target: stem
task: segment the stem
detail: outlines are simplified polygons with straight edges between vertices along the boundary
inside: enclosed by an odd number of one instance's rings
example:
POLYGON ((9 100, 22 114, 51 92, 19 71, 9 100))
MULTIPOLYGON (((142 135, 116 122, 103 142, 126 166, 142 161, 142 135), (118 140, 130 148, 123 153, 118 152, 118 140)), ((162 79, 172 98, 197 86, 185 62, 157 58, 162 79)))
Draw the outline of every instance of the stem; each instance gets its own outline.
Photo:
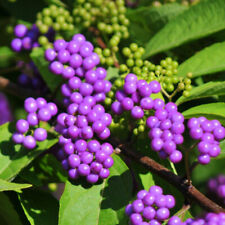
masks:
POLYGON ((189 150, 187 151, 185 151, 185 158, 184 156, 185 164, 185 168, 187 179, 188 186, 189 185, 191 185, 191 176, 189 166, 189 159, 188 161, 189 157, 189 150))
POLYGON ((177 87, 174 92, 170 95, 169 101, 171 102, 173 97, 176 95, 179 90, 178 89, 177 87))
POLYGON ((170 102, 170 95, 164 90, 162 86, 161 85, 161 89, 162 93, 169 99, 170 102))
POLYGON ((128 145, 123 144, 119 144, 118 140, 114 139, 110 139, 111 144, 116 148, 120 149, 121 153, 127 157, 132 159, 146 168, 153 173, 157 174, 159 176, 175 187, 181 192, 182 192, 186 199, 197 202, 201 207, 208 211, 217 213, 221 212, 225 212, 225 209, 220 206, 211 200, 209 199, 199 191, 192 185, 188 184, 187 180, 182 179, 182 177, 176 175, 172 172, 166 168, 149 157, 140 155, 134 151, 132 151, 128 145))
POLYGON ((114 61, 114 65, 117 69, 118 68, 120 67, 116 56, 115 52, 112 51, 112 56, 114 61))

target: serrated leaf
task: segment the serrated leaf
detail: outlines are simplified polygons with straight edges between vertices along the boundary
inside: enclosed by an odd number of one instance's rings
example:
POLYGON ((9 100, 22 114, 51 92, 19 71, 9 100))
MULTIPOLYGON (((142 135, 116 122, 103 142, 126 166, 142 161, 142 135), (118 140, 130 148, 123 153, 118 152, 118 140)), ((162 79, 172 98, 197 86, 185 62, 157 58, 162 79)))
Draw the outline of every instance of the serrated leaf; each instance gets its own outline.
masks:
POLYGON ((44 50, 41 48, 36 48, 31 52, 30 56, 37 67, 43 79, 47 85, 49 89, 53 92, 55 91, 57 87, 61 84, 63 80, 61 76, 58 76, 54 74, 49 71, 49 63, 44 57, 44 50))
POLYGON ((177 105, 179 105, 185 102, 202 98, 205 98, 210 97, 215 95, 219 96, 221 95, 225 95, 225 81, 223 82, 209 82, 202 85, 194 88, 190 91, 190 95, 189 97, 185 97, 181 96, 176 102, 177 105))
POLYGON ((109 67, 107 71, 107 75, 106 79, 108 80, 112 80, 118 78, 119 76, 119 69, 114 67, 109 67))
POLYGON ((128 10, 126 15, 130 21, 129 32, 132 40, 136 42, 141 45, 145 45, 153 35, 173 18, 180 14, 185 10, 189 8, 188 7, 177 3, 173 3, 171 4, 167 4, 163 5, 160 7, 139 7, 136 9, 132 9, 128 10))
POLYGON ((0 179, 0 192, 5 191, 20 191, 22 189, 28 188, 32 186, 31 184, 23 184, 8 182, 4 180, 0 179))
POLYGON ((28 150, 24 148, 20 145, 16 145, 12 142, 11 138, 13 133, 15 129, 15 123, 7 123, 1 126, 0 127, 0 160, 1 164, 0 171, 0 178, 6 180, 11 180, 25 167, 33 160, 44 151, 48 149, 56 143, 57 143, 57 139, 49 135, 48 139, 42 142, 38 143, 37 147, 36 148, 32 150, 28 150))
POLYGON ((191 108, 181 113, 183 114, 185 118, 197 117, 204 116, 208 118, 209 119, 216 119, 220 120, 220 121, 224 126, 225 124, 225 103, 223 103, 219 102, 221 103, 216 103, 204 104, 197 106, 191 108))
POLYGON ((124 213, 124 208, 131 198, 132 186, 132 182, 130 174, 128 169, 126 165, 118 156, 114 155, 113 157, 114 161, 114 165, 110 170, 110 177, 99 184, 92 185, 76 183, 78 185, 72 184, 69 180, 66 184, 65 190, 61 198, 60 202, 59 221, 59 225, 72 225, 77 224, 100 225, 104 225, 127 224, 127 218, 124 213))
POLYGON ((9 47, 3 46, 1 47, 0 48, 0 67, 5 67, 9 66, 12 61, 12 60, 15 56, 15 54, 9 47))
POLYGON ((178 46, 189 41, 197 39, 204 37, 221 30, 225 29, 225 14, 224 10, 225 4, 224 0, 215 0, 213 1, 209 0, 205 0, 191 7, 176 17, 172 20, 166 25, 148 42, 144 56, 146 58, 155 54, 178 46))
POLYGON ((223 71, 225 70, 225 42, 221 42, 223 43, 217 43, 205 48, 181 64, 178 68, 178 76, 186 76, 187 73, 191 72, 194 78, 199 76, 206 75, 218 72, 223 71))
POLYGON ((58 216, 59 204, 57 200, 49 193, 43 191, 37 190, 26 190, 22 192, 24 193, 18 194, 18 195, 23 209, 25 214, 31 225, 54 225, 58 224, 58 216))
POLYGON ((23 224, 15 208, 15 207, 6 194, 2 193, 0 193, 0 218, 1 224, 8 225, 21 225, 23 224))

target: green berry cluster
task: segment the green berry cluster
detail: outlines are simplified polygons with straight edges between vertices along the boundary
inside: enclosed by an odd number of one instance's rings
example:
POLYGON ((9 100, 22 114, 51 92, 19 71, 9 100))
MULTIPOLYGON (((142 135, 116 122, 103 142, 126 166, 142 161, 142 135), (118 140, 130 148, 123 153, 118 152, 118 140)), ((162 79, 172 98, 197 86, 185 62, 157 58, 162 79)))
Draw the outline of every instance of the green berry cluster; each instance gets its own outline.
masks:
POLYGON ((129 37, 128 26, 130 21, 126 17, 125 13, 126 13, 125 0, 117 0, 113 1, 105 0, 77 0, 76 5, 73 11, 73 15, 74 17, 75 23, 81 25, 86 29, 92 27, 97 28, 105 40, 104 40, 108 45, 112 51, 116 52, 119 50, 118 45, 121 39, 125 39, 129 37))
MULTIPOLYGON (((69 11, 62 7, 58 7, 55 5, 51 5, 47 8, 44 8, 42 11, 37 14, 37 17, 36 24, 40 32, 40 33, 45 34, 49 31, 49 28, 53 28, 53 30, 57 33, 58 33, 62 31, 72 31, 74 28, 73 21, 73 17, 71 16, 69 11)), ((45 45, 49 42, 45 36, 40 36, 39 40, 38 40, 41 45, 45 45)))
POLYGON ((103 65, 109 66, 113 66, 114 62, 114 59, 112 55, 113 54, 111 50, 108 48, 102 49, 98 47, 97 46, 94 50, 94 52, 95 52, 99 55, 100 59, 100 63, 103 65))

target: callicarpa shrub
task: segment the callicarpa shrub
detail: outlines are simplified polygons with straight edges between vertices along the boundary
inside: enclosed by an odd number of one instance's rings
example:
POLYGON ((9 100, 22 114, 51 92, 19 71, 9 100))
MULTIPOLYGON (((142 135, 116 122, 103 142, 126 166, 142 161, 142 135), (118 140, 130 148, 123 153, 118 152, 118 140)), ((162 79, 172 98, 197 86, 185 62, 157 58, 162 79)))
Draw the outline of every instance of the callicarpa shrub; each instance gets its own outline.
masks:
POLYGON ((34 225, 179 225, 225 225, 225 106, 224 99, 225 93, 224 68, 225 49, 224 28, 224 10, 225 4, 223 0, 186 1, 106 0, 74 0, 39 1, 3 0, 0 4, 1 41, 0 52, 0 199, 0 220, 3 225, 34 225))

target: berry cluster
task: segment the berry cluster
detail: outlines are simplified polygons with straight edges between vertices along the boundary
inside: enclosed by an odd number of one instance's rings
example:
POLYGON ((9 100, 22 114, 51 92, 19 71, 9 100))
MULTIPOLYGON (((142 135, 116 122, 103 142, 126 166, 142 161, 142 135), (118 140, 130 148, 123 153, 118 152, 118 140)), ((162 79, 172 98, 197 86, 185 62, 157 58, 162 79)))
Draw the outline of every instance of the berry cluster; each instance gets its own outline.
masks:
POLYGON ((25 110, 28 114, 26 120, 22 119, 18 120, 16 124, 16 133, 14 133, 12 138, 15 144, 22 144, 25 148, 30 149, 32 149, 36 147, 36 141, 44 141, 47 137, 47 131, 43 128, 39 127, 39 122, 42 121, 48 122, 47 121, 51 120, 52 117, 56 115, 58 111, 57 107, 54 102, 53 104, 52 102, 48 103, 45 99, 40 97, 35 100, 35 99, 30 97, 25 100, 24 105, 25 110), (34 128, 30 130, 29 130, 30 126, 34 128), (29 132, 30 131, 31 135, 29 132))
POLYGON ((87 182, 92 183, 96 183, 100 179, 106 179, 110 173, 109 168, 113 166, 113 158, 110 156, 113 152, 113 147, 108 143, 104 143, 101 145, 98 141, 93 139, 88 142, 81 139, 77 139, 74 144, 70 141, 67 141, 67 143, 62 145, 64 146, 57 152, 57 157, 61 162, 64 169, 68 171, 68 174, 71 179, 77 179, 80 177, 86 177, 87 182))
MULTIPOLYGON (((84 77, 87 71, 92 69, 99 64, 100 60, 97 54, 93 52, 94 47, 90 42, 86 41, 86 38, 81 34, 76 34, 71 41, 67 42, 63 39, 56 40, 53 45, 54 49, 50 48, 45 51, 45 57, 50 63, 49 67, 52 72, 56 75, 62 75, 63 78, 68 79, 74 77, 75 75, 82 78, 84 77)), ((92 83, 96 81, 98 77, 94 76, 92 83)))
POLYGON ((165 158, 169 157, 170 161, 174 163, 179 163, 182 159, 182 153, 177 149, 177 145, 182 144, 184 140, 182 134, 185 129, 184 122, 184 118, 182 114, 177 111, 177 107, 175 103, 169 102, 164 107, 164 103, 162 100, 160 105, 155 105, 156 110, 154 116, 147 117, 146 124, 150 129, 148 135, 151 140, 151 149, 159 153, 160 158, 165 158))
POLYGON ((98 47, 97 46, 94 50, 94 52, 98 54, 100 59, 100 63, 103 65, 109 66, 113 66, 114 62, 114 59, 112 55, 112 51, 108 48, 102 49, 98 47))
POLYGON ((171 195, 164 195, 163 192, 162 188, 158 186, 151 186, 149 190, 150 191, 143 190, 139 191, 137 195, 137 200, 133 201, 133 203, 132 204, 128 204, 125 210, 126 214, 129 216, 131 225, 161 225, 163 221, 167 220, 168 219, 170 215, 170 211, 169 210, 175 206, 175 200, 173 196, 171 195))
POLYGON ((189 131, 190 136, 194 139, 199 141, 198 146, 198 150, 200 154, 198 157, 198 162, 201 164, 208 164, 210 161, 210 157, 216 157, 220 154, 221 150, 219 145, 219 141, 225 137, 225 129, 218 120, 211 120, 213 121, 208 120, 204 117, 201 117, 197 118, 192 118, 188 121, 187 125, 190 130, 189 131))
POLYGON ((213 213, 209 212, 211 213, 207 213, 204 217, 193 219, 189 218, 184 222, 182 222, 180 218, 176 216, 171 217, 169 221, 168 220, 168 225, 224 225, 225 223, 225 213, 218 213, 220 214, 213 213))
POLYGON ((215 198, 219 200, 219 202, 221 202, 224 207, 225 203, 225 175, 221 175, 223 174, 216 176, 218 177, 213 178, 208 181, 208 191, 211 196, 215 199, 215 198))
MULTIPOLYGON (((45 34, 46 33, 50 30, 52 29, 56 32, 65 31, 72 31, 74 28, 73 22, 73 18, 70 14, 70 12, 62 7, 58 7, 55 5, 51 5, 47 8, 44 8, 42 11, 37 14, 37 17, 36 24, 41 34, 45 34)), ((47 43, 47 39, 44 40, 42 35, 41 37, 40 37, 41 42, 45 42, 44 41, 47 43)))
POLYGON ((80 0, 76 2, 76 6, 73 11, 74 19, 75 23, 81 25, 85 28, 92 26, 98 29, 101 34, 108 36, 110 48, 115 52, 119 51, 118 50, 118 45, 121 39, 125 38, 125 39, 129 37, 128 26, 130 21, 126 17, 125 13, 126 13, 125 1, 123 0, 110 1, 98 0, 90 0, 86 1, 84 0, 80 0))
POLYGON ((144 53, 144 48, 140 47, 135 43, 131 43, 129 47, 126 47, 121 50, 123 54, 126 59, 126 63, 120 65, 120 72, 125 73, 132 72, 149 82, 155 80, 159 81, 162 86, 164 90, 170 93, 174 91, 176 87, 178 91, 183 91, 183 95, 186 97, 189 96, 189 92, 192 88, 191 84, 191 80, 192 74, 188 74, 186 78, 179 78, 176 76, 177 72, 178 62, 172 60, 169 56, 165 59, 160 61, 160 65, 156 65, 147 60, 143 61, 142 57, 144 53))
MULTIPOLYGON (((39 40, 40 34, 39 30, 36 25, 31 25, 33 26, 29 29, 23 24, 19 24, 15 26, 14 31, 14 35, 17 37, 13 39, 11 43, 11 47, 14 51, 19 52, 23 50, 28 51, 29 51, 36 47, 39 47, 38 38, 39 40)), ((54 38, 54 34, 53 30, 50 30, 46 33, 45 38, 48 40, 52 41, 54 38)))
POLYGON ((131 114, 132 118, 136 119, 140 119, 144 117, 144 110, 149 110, 154 108, 156 99, 155 101, 149 96, 153 93, 159 93, 161 89, 160 85, 157 81, 153 81, 149 83, 146 82, 148 81, 142 80, 138 80, 137 76, 135 74, 129 73, 125 78, 125 82, 122 90, 117 90, 115 96, 117 101, 113 102, 111 106, 112 111, 117 115, 119 115, 123 113, 123 111, 131 111, 131 114))
POLYGON ((7 122, 12 121, 13 118, 11 110, 9 104, 7 97, 2 93, 0 91, 0 116, 1 114, 0 119, 0 125, 1 125, 7 122))

